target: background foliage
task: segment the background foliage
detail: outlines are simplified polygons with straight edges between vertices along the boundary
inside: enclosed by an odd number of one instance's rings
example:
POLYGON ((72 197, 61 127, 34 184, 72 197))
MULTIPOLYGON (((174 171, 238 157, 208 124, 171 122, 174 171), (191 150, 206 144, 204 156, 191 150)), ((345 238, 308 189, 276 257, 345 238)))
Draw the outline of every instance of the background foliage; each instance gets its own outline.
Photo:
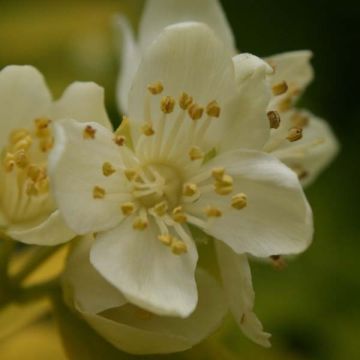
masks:
MULTIPOLYGON (((342 151, 334 163, 307 192, 315 214, 316 235, 313 246, 283 271, 278 272, 266 265, 253 264, 253 274, 257 296, 257 311, 267 330, 273 334, 273 349, 263 350, 244 339, 230 318, 215 338, 229 349, 221 353, 209 341, 180 356, 184 358, 208 359, 209 351, 220 359, 314 359, 319 360, 360 359, 360 313, 360 272, 358 256, 360 252, 359 201, 360 197, 359 154, 360 131, 359 88, 360 80, 356 48, 360 43, 360 7, 357 1, 344 0, 340 3, 322 0, 312 1, 223 0, 223 5, 236 36, 239 49, 262 56, 295 49, 311 49, 315 55, 313 61, 317 77, 301 103, 328 120, 341 140, 342 151)), ((114 122, 118 123, 120 117, 116 109, 114 95, 117 72, 117 45, 110 21, 113 13, 122 12, 130 16, 135 26, 141 13, 142 0, 68 1, 0 1, 0 68, 8 64, 33 64, 44 73, 55 96, 59 96, 67 84, 75 80, 94 80, 106 88, 107 105, 114 122)), ((4 330, 9 319, 27 317, 17 309, 12 309, 7 318, 0 317, 0 358, 4 360, 21 359, 65 359, 59 337, 54 330, 53 319, 39 314, 39 304, 36 309, 26 310, 28 318, 41 318, 37 324, 25 327, 16 335, 4 330)), ((88 345, 95 334, 87 333, 78 337, 88 345)), ((90 355, 83 352, 83 359, 98 359, 94 352, 90 355)), ((61 320, 72 314, 61 313, 61 305, 57 312, 61 320)), ((108 349, 105 358, 118 358, 108 349)), ((78 336, 74 329, 72 337, 78 336)))

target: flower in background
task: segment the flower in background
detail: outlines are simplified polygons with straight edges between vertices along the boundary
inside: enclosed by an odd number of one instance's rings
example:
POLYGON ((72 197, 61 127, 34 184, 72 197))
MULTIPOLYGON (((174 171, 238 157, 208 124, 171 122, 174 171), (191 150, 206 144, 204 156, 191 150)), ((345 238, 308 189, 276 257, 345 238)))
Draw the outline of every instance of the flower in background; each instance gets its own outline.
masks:
MULTIPOLYGON (((296 101, 313 78, 313 71, 310 64, 311 52, 307 51, 295 51, 273 56, 265 59, 274 69, 273 73, 268 76, 273 89, 273 99, 269 105, 268 112, 269 119, 272 129, 270 138, 263 150, 273 154, 295 171, 304 185, 310 184, 317 176, 333 159, 338 151, 338 143, 327 122, 304 110, 294 108, 296 101)), ((139 26, 139 35, 136 41, 133 32, 126 19, 120 15, 117 19, 117 25, 122 36, 121 61, 121 66, 118 84, 118 103, 121 110, 127 113, 127 100, 128 92, 140 61, 144 53, 164 27, 173 24, 188 21, 197 21, 207 24, 223 42, 225 47, 233 54, 238 53, 233 34, 218 0, 147 0, 139 26)), ((234 133, 233 137, 240 135, 234 133)))
POLYGON ((105 126, 111 127, 103 106, 103 90, 92 83, 74 83, 66 89, 61 99, 54 102, 42 76, 35 68, 28 66, 9 66, 0 71, 0 116, 1 120, 0 145, 1 150, 0 179, 0 231, 10 237, 28 244, 53 245, 64 242, 71 238, 75 235, 65 224, 56 206, 54 199, 51 194, 47 166, 48 155, 53 146, 53 124, 60 118, 69 117, 82 121, 97 120, 105 126))
POLYGON ((311 212, 296 174, 274 157, 261 151, 269 138, 270 128, 266 113, 271 96, 269 85, 266 78, 273 68, 259 58, 246 54, 234 57, 208 26, 198 23, 183 23, 166 28, 145 52, 134 79, 129 95, 128 116, 115 134, 97 123, 81 123, 71 120, 60 121, 55 127, 55 144, 50 161, 50 174, 58 206, 68 226, 78 234, 95 233, 95 240, 90 249, 90 260, 95 269, 132 304, 157 315, 186 318, 193 314, 199 301, 195 277, 198 254, 196 244, 190 226, 198 228, 215 239, 224 285, 229 295, 232 310, 244 332, 255 341, 265 346, 269 345, 268 337, 252 310, 254 297, 246 254, 264 258, 279 254, 295 254, 304 251, 311 242, 313 229, 311 212))

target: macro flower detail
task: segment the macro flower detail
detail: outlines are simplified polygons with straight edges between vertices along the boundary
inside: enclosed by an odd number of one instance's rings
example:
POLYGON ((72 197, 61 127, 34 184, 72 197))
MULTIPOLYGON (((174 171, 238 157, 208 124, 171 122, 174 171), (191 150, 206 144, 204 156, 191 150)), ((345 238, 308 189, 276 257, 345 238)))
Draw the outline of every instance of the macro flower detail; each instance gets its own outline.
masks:
MULTIPOLYGON (((266 77, 271 68, 261 60, 248 54, 234 58, 206 25, 195 23, 185 23, 166 28, 147 51, 139 67, 129 94, 129 111, 121 127, 114 133, 96 123, 83 124, 68 119, 55 125, 55 145, 51 158, 51 177, 57 202, 67 224, 78 234, 95 233, 95 239, 90 251, 90 262, 104 278, 122 293, 126 300, 139 307, 158 315, 187 318, 195 309, 198 299, 195 272, 198 256, 196 244, 191 228, 196 227, 228 246, 232 252, 263 257, 280 254, 294 254, 302 251, 309 245, 312 235, 311 211, 295 174, 275 158, 261 151, 270 131, 266 111, 270 97, 266 77), (83 136, 91 128, 92 137, 83 136)), ((252 314, 251 295, 242 315, 244 325, 247 315, 252 314)), ((262 332, 261 324, 257 323, 256 331, 262 332)))
POLYGON ((0 138, 1 154, 0 207, 1 231, 14 239, 27 243, 33 243, 45 245, 54 245, 68 240, 75 235, 65 224, 56 207, 55 201, 50 192, 50 186, 47 165, 47 160, 53 145, 53 124, 61 117, 73 117, 79 120, 87 121, 94 117, 105 125, 107 120, 106 113, 101 110, 102 93, 98 87, 90 83, 86 84, 76 83, 68 88, 61 99, 57 101, 53 101, 41 74, 35 69, 29 66, 8 66, 0 72, 0 96, 1 134, 0 138), (95 101, 92 106, 83 104, 87 100, 95 101))

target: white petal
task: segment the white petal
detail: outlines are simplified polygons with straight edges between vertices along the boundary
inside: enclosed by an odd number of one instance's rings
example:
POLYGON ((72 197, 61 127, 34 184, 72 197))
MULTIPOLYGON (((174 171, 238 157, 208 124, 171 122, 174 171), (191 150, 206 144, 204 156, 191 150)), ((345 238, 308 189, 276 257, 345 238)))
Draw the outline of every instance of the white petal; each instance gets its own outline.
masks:
MULTIPOLYGON (((163 115, 160 109, 160 102, 161 96, 150 96, 147 86, 161 80, 164 86, 163 95, 171 95, 177 100, 182 92, 186 92, 193 97, 195 102, 203 106, 216 99, 221 108, 236 94, 236 88, 234 70, 230 55, 224 46, 206 25, 197 23, 184 23, 166 28, 153 43, 144 56, 134 80, 129 97, 129 116, 132 121, 140 125, 151 117, 155 125, 162 119, 163 115), (149 99, 151 106, 151 115, 146 109, 145 103, 149 99)), ((177 106, 174 112, 168 115, 165 132, 170 128, 181 110, 177 106)), ((192 120, 187 117, 182 126, 192 126, 192 120)), ((220 117, 215 123, 222 121, 220 117)))
POLYGON ((17 128, 27 128, 32 125, 35 118, 47 115, 51 101, 51 96, 43 77, 36 69, 30 66, 16 66, 12 65, 4 68, 0 73, 0 130, 0 148, 6 143, 10 132, 17 128))
POLYGON ((271 95, 269 84, 267 79, 272 70, 270 66, 262 60, 251 54, 240 54, 233 58, 234 65, 238 90, 237 94, 231 102, 231 104, 225 108, 224 115, 226 119, 225 123, 224 136, 227 139, 219 144, 221 151, 240 148, 261 149, 270 136, 270 129, 269 122, 266 115, 271 95))
POLYGON ((121 60, 120 71, 117 84, 117 100, 119 109, 124 113, 126 113, 128 108, 128 98, 129 92, 132 82, 140 61, 141 56, 131 26, 125 17, 121 16, 117 16, 114 23, 115 27, 121 38, 120 54, 121 60))
POLYGON ((196 278, 199 289, 199 300, 198 305, 192 315, 185 319, 155 315, 150 313, 142 315, 142 310, 131 305, 126 306, 104 312, 102 315, 95 315, 84 311, 80 308, 78 309, 91 326, 101 335, 116 347, 124 351, 136 354, 156 354, 183 351, 190 348, 204 339, 219 326, 224 316, 227 309, 225 304, 224 297, 218 284, 208 275, 202 271, 198 271, 196 278))
MULTIPOLYGON (((313 182, 316 178, 330 163, 339 151, 339 144, 332 130, 326 121, 316 117, 310 113, 302 111, 303 114, 309 118, 309 125, 303 128, 303 138, 295 142, 285 142, 271 153, 287 165, 294 170, 304 174, 301 178, 302 185, 308 185, 313 182)), ((282 118, 286 124, 288 118, 282 118)))
POLYGON ((44 220, 36 225, 30 224, 12 225, 8 227, 7 234, 12 238, 27 244, 31 244, 51 246, 57 245, 68 241, 75 236, 74 232, 68 228, 58 210, 56 210, 44 220))
POLYGON ((304 251, 309 245, 312 238, 313 228, 311 211, 303 192, 302 188, 294 172, 275 158, 260 152, 243 150, 225 153, 213 159, 207 166, 209 170, 215 167, 224 167, 227 173, 234 177, 234 189, 232 194, 243 193, 247 195, 248 203, 246 207, 241 210, 237 210, 231 207, 231 196, 222 196, 212 192, 205 194, 195 203, 188 210, 194 212, 200 216, 208 205, 217 206, 223 213, 222 217, 210 219, 203 230, 216 238, 223 241, 238 253, 249 253, 255 256, 264 257, 279 254, 294 254, 304 251))
POLYGON ((146 3, 143 15, 140 24, 139 36, 141 48, 144 49, 150 45, 151 43, 165 27, 176 23, 194 21, 207 24, 216 34, 221 40, 230 52, 235 53, 235 41, 230 27, 227 20, 224 12, 221 7, 220 2, 216 0, 148 0, 146 3))
POLYGON ((80 238, 73 246, 68 257, 63 278, 63 287, 66 299, 72 306, 72 303, 83 311, 95 314, 111 308, 122 306, 127 302, 121 293, 107 282, 103 278, 90 263, 89 254, 90 247, 94 240, 93 235, 89 235, 80 238))
POLYGON ((143 231, 133 229, 132 220, 130 217, 113 230, 98 234, 95 242, 91 250, 90 260, 103 277, 119 289, 130 302, 147 310, 160 315, 171 315, 183 317, 189 316, 197 305, 197 290, 194 275, 197 259, 197 253, 196 248, 192 241, 187 242, 188 252, 179 256, 172 253, 170 249, 161 243, 157 238, 159 232, 156 226, 150 221, 149 227, 143 231))
POLYGON ((49 157, 49 170, 55 198, 65 221, 72 230, 79 234, 104 230, 113 227, 121 221, 121 212, 119 206, 122 198, 113 193, 121 190, 122 173, 117 172, 111 176, 105 177, 102 172, 103 162, 110 162, 114 167, 122 165, 119 147, 112 140, 113 136, 111 132, 97 123, 82 123, 70 120, 55 123, 55 146, 49 157), (83 139, 83 131, 88 124, 96 130, 95 139, 83 139), (108 193, 103 199, 93 199, 93 190, 96 185, 102 188, 108 193))
POLYGON ((60 99, 53 104, 52 115, 54 119, 72 118, 82 122, 96 122, 110 129, 111 129, 111 124, 105 109, 104 98, 104 89, 93 82, 76 82, 67 87, 60 99))
POLYGON ((216 249, 221 273, 223 281, 223 285, 227 294, 229 306, 239 326, 245 335, 255 342, 265 347, 269 347, 270 343, 269 339, 271 335, 263 331, 263 327, 253 310, 255 298, 255 293, 252 284, 251 273, 249 263, 246 255, 239 255, 234 253, 230 248, 220 241, 215 241, 216 249))

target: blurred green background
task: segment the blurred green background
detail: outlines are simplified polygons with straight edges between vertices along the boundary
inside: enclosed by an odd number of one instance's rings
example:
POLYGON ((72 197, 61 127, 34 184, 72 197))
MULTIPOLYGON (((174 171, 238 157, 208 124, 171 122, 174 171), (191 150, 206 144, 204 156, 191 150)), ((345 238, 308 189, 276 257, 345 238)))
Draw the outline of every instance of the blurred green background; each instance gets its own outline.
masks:
MULTIPOLYGON (((360 270, 358 257, 360 253, 360 230, 359 223, 360 185, 359 166, 360 144, 359 69, 356 49, 360 44, 360 6, 358 1, 333 2, 320 0, 314 1, 223 0, 222 2, 236 36, 239 50, 263 56, 290 50, 311 49, 314 53, 315 80, 300 103, 330 122, 342 145, 341 153, 333 164, 307 191, 315 216, 316 235, 313 246, 281 272, 264 265, 253 264, 253 277, 257 296, 256 309, 266 329, 273 334, 273 348, 264 350, 246 340, 230 319, 220 334, 234 358, 262 360, 279 359, 353 360, 360 359, 360 270)), ((118 45, 111 26, 111 18, 114 13, 123 12, 137 25, 143 0, 61 1, 0 1, 0 68, 8 64, 32 64, 43 72, 55 96, 59 96, 68 83, 77 80, 94 80, 106 88, 107 108, 116 123, 120 117, 116 109, 114 97, 118 63, 118 45)), ((198 359, 204 358, 199 350, 198 359)))

